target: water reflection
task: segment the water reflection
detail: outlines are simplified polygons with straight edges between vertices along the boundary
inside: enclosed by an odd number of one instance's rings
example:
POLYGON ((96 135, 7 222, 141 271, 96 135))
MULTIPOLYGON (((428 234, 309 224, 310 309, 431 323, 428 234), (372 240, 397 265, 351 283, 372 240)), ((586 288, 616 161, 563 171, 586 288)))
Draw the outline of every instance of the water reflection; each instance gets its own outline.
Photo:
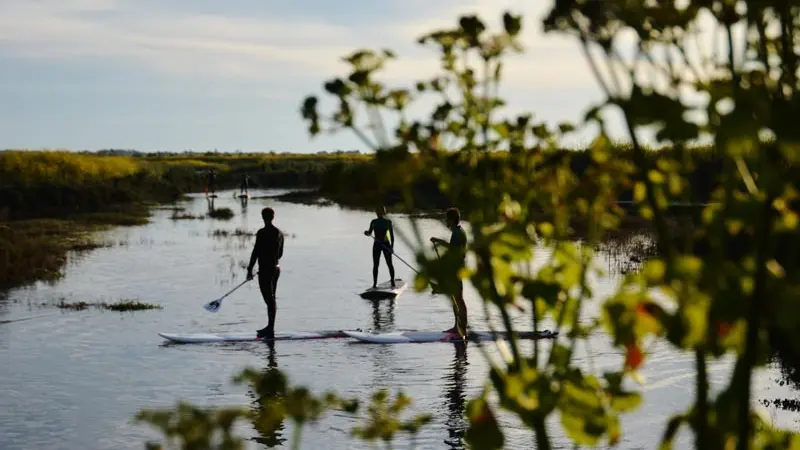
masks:
POLYGON ((208 208, 207 213, 212 213, 214 210, 214 197, 206 197, 207 201, 207 204, 208 208))
MULTIPOLYGON (((249 395, 255 399, 255 412, 261 417, 270 417, 265 407, 265 403, 278 400, 280 399, 282 387, 286 385, 282 381, 282 375, 279 375, 274 341, 265 342, 268 347, 267 366, 264 370, 264 377, 260 387, 261 395, 250 387, 249 391, 249 395)), ((280 420, 276 423, 271 423, 268 421, 254 423, 253 425, 259 436, 252 439, 268 448, 270 448, 282 445, 287 439, 283 436, 284 426, 283 420, 280 420)))
POLYGON ((395 318, 394 310, 395 308, 395 301, 393 300, 385 301, 387 300, 371 300, 372 306, 373 330, 379 332, 387 332, 394 328, 395 318), (385 311, 382 311, 381 304, 387 304, 385 311))
POLYGON ((465 412, 466 396, 465 389, 467 366, 467 344, 463 343, 453 343, 455 354, 448 374, 445 378, 445 396, 447 408, 445 423, 448 433, 448 438, 443 441, 449 449, 457 450, 461 450, 465 449, 462 439, 468 425, 465 416, 465 412))

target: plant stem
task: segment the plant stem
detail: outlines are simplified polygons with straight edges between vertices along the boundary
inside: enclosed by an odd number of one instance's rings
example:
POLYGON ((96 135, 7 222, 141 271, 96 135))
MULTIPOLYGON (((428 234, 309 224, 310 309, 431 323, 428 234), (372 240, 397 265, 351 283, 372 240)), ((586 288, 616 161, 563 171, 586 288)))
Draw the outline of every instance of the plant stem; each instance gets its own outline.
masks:
POLYGON ((707 368, 705 353, 704 349, 695 349, 695 357, 697 369, 697 375, 696 379, 697 383, 696 389, 697 393, 697 413, 698 417, 696 443, 695 447, 699 449, 707 448, 711 443, 708 437, 708 388, 709 390, 707 368))
POLYGON ((537 418, 534 423, 534 428, 536 439, 536 450, 550 450, 551 446, 545 423, 543 418, 537 418))
POLYGON ((294 450, 298 450, 300 449, 300 445, 302 432, 302 426, 299 422, 295 422, 295 428, 292 441, 292 449, 294 450))
POLYGON ((749 439, 752 433, 752 428, 750 420, 750 408, 752 369, 755 365, 757 358, 758 336, 760 329, 762 310, 767 299, 766 284, 767 271, 766 267, 769 256, 771 227, 772 223, 772 202, 774 198, 771 192, 773 190, 767 188, 767 193, 763 208, 763 218, 759 232, 760 241, 756 248, 756 270, 753 294, 751 298, 747 315, 745 350, 736 368, 740 372, 734 375, 741 384, 741 394, 739 398, 738 424, 739 430, 737 446, 737 450, 747 450, 749 446, 749 439))

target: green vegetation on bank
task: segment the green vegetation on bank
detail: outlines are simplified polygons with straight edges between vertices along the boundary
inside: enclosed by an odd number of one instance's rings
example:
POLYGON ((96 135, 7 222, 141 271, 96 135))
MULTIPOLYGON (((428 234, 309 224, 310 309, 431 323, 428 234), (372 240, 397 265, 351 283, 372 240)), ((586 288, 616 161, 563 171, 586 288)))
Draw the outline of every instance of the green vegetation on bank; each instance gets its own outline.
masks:
POLYGON ((110 205, 129 204, 148 201, 165 202, 174 201, 186 192, 202 192, 207 186, 207 171, 212 168, 217 172, 216 189, 237 188, 244 173, 250 177, 252 187, 314 187, 321 183, 323 175, 330 167, 370 159, 364 155, 344 153, 306 155, 288 154, 152 154, 116 155, 88 152, 7 150, 0 153, 0 220, 39 217, 57 217, 69 213, 106 211, 110 205))
POLYGON ((102 246, 95 242, 92 236, 94 232, 112 226, 136 225, 146 223, 150 212, 144 207, 127 207, 125 208, 111 208, 105 213, 71 214, 59 218, 0 221, 0 291, 42 280, 47 281, 58 280, 69 251, 86 251, 102 246))

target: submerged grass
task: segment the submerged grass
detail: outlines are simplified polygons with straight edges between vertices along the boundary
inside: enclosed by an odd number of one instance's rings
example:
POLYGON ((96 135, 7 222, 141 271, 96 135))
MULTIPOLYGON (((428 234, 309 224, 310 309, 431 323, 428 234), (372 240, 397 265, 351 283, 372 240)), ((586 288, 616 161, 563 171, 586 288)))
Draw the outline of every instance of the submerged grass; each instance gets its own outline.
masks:
POLYGON ((245 230, 240 228, 236 228, 235 230, 231 231, 220 229, 214 230, 211 234, 211 236, 216 237, 250 237, 255 236, 255 233, 251 232, 245 230))
POLYGON ((55 305, 61 309, 76 311, 85 310, 91 308, 122 312, 146 310, 159 309, 164 309, 159 305, 144 303, 137 300, 122 300, 116 303, 97 302, 93 303, 83 302, 84 301, 68 303, 62 300, 62 301, 55 305))
POLYGON ((215 208, 208 212, 208 217, 216 219, 228 220, 234 217, 234 213, 232 209, 225 207, 220 208, 215 208))

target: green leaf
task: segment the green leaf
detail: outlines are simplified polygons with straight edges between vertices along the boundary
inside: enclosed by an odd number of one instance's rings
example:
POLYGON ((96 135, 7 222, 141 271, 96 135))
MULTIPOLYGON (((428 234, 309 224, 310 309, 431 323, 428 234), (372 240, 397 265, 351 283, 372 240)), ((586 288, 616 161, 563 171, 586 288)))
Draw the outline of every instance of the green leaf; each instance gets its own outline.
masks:
POLYGON ((470 424, 465 434, 465 439, 468 444, 474 448, 487 450, 502 449, 504 445, 504 437, 497 422, 493 411, 484 398, 480 397, 472 400, 468 402, 466 409, 467 416, 470 424))
POLYGON ((632 411, 639 407, 643 400, 640 394, 632 392, 621 392, 612 394, 611 401, 611 408, 617 413, 623 413, 632 411))
POLYGON ((683 415, 674 416, 669 420, 663 436, 659 446, 659 450, 671 450, 673 441, 679 430, 686 420, 686 417, 683 415))
POLYGON ((503 23, 505 31, 511 36, 517 36, 521 29, 521 20, 522 20, 520 15, 513 15, 507 12, 503 14, 503 23))

